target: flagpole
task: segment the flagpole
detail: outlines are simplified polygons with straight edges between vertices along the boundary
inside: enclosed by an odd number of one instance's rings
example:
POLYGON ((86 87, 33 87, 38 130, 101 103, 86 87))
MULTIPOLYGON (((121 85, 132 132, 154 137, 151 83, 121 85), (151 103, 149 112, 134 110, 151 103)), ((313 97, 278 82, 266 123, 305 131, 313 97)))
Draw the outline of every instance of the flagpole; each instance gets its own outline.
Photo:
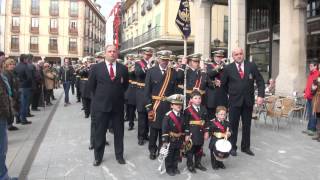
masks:
MULTIPOLYGON (((184 95, 183 93, 184 97, 184 102, 183 106, 184 104, 183 108, 186 109, 186 99, 187 101, 186 94, 186 87, 187 71, 188 67, 186 63, 184 73, 184 87, 183 91, 184 95)), ((187 39, 184 35, 183 37, 184 43, 184 58, 188 57, 187 56, 187 39)))

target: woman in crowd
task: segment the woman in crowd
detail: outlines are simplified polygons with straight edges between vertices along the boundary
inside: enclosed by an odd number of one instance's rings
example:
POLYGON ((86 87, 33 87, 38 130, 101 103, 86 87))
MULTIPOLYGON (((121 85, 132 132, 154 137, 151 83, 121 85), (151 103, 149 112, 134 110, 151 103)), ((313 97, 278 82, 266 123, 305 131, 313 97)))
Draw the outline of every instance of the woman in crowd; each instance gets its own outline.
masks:
POLYGON ((14 73, 14 69, 16 65, 16 63, 13 59, 9 58, 10 59, 6 59, 4 63, 3 70, 4 75, 7 77, 9 83, 12 90, 11 103, 11 116, 8 120, 8 130, 12 131, 17 130, 19 129, 13 125, 14 119, 15 116, 16 118, 16 123, 20 123, 19 113, 20 111, 19 109, 20 105, 19 96, 20 98, 19 91, 19 81, 14 73))

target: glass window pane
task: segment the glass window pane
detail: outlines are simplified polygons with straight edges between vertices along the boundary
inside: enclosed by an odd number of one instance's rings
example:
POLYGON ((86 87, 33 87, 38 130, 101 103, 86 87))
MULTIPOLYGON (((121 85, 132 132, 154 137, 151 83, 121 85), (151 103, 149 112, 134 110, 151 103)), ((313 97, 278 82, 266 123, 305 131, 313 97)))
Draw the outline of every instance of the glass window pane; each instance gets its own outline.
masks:
POLYGON ((20 26, 20 21, 19 17, 12 17, 12 26, 20 26))

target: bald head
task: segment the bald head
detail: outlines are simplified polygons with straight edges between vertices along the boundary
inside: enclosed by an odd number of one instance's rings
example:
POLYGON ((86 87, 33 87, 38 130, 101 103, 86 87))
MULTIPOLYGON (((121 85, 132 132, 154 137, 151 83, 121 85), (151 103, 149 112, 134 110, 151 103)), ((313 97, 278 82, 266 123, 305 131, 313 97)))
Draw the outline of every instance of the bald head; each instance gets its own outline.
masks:
POLYGON ((238 47, 239 48, 235 48, 232 52, 232 56, 235 62, 239 63, 243 62, 244 58, 244 56, 243 49, 238 47))

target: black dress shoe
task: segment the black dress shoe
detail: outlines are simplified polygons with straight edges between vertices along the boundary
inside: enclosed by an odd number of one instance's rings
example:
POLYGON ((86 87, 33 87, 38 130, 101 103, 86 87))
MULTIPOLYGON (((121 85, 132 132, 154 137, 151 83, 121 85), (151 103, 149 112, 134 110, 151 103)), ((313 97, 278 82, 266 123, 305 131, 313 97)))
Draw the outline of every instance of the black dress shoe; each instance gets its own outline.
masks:
POLYGON ((89 118, 89 114, 87 114, 86 113, 85 118, 89 118))
POLYGON ((23 125, 32 124, 32 122, 30 121, 22 121, 21 124, 23 125))
POLYGON ((156 158, 156 153, 150 153, 149 157, 151 160, 155 160, 156 158))
POLYGON ((30 110, 35 111, 39 111, 41 110, 37 108, 33 108, 30 110))
POLYGON ((178 169, 174 169, 173 173, 174 172, 176 174, 180 174, 180 171, 178 169))
POLYGON ((110 144, 107 140, 105 143, 105 146, 109 146, 110 144))
POLYGON ((200 163, 196 165, 195 168, 196 168, 202 171, 206 171, 207 169, 200 163))
POLYGON ((134 129, 133 126, 131 126, 127 129, 130 131, 134 129))
POLYGON ((93 162, 93 166, 100 166, 102 161, 100 160, 96 160, 93 162))
POLYGON ((90 144, 89 149, 89 150, 93 150, 94 148, 92 144, 90 144))
POLYGON ((13 131, 20 130, 15 126, 12 125, 8 127, 8 128, 9 131, 13 131))
POLYGON ((237 156, 237 153, 235 149, 232 149, 230 152, 231 155, 233 156, 237 156))
POLYGON ((188 170, 192 173, 196 173, 196 171, 194 167, 192 166, 188 166, 188 170))
POLYGON ((139 138, 138 141, 138 145, 142 146, 143 144, 144 146, 144 142, 143 138, 139 138))
POLYGON ((218 168, 225 169, 226 168, 223 162, 221 161, 219 161, 217 162, 218 168))
POLYGON ((176 175, 172 170, 168 170, 166 171, 169 176, 175 176, 176 175))
POLYGON ((122 164, 126 164, 126 161, 122 158, 120 158, 116 160, 119 162, 117 163, 122 164))
POLYGON ((240 150, 242 151, 242 152, 247 154, 251 156, 254 156, 254 153, 249 149, 240 150))
POLYGON ((35 116, 31 114, 27 114, 26 118, 27 117, 33 117, 35 116))

